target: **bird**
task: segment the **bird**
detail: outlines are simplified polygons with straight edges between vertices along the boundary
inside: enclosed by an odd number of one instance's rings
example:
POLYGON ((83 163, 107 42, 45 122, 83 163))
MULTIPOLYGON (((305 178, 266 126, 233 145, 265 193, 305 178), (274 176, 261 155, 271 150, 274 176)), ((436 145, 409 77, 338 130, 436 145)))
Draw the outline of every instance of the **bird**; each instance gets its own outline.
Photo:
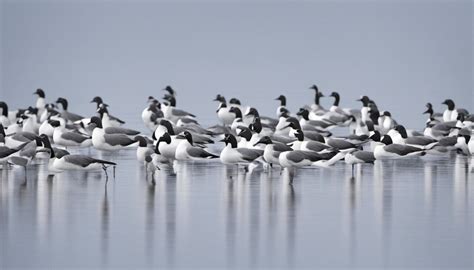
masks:
MULTIPOLYGON (((110 126, 118 127, 126 123, 122 120, 116 117, 109 114, 108 115, 108 110, 106 115, 108 124, 110 126)), ((95 96, 91 101, 91 103, 96 103, 96 108, 97 110, 102 107, 103 107, 107 108, 108 106, 109 105, 105 104, 100 96, 95 96)), ((101 118, 103 118, 103 117, 101 114, 101 118)))
POLYGON ((64 120, 60 119, 63 121, 53 120, 48 120, 49 124, 54 128, 53 135, 53 142, 58 145, 66 147, 69 146, 74 146, 87 147, 92 145, 92 140, 91 136, 82 134, 66 129, 64 120))
POLYGON ((309 112, 308 110, 304 108, 300 108, 300 109, 297 113, 297 115, 301 116, 300 123, 301 126, 308 126, 306 125, 312 126, 323 129, 329 129, 334 128, 338 124, 328 119, 314 120, 310 120, 309 117, 309 112))
POLYGON ((237 141, 234 135, 230 134, 226 134, 224 138, 220 141, 225 143, 225 147, 223 149, 220 154, 220 159, 222 163, 227 164, 247 164, 255 160, 263 155, 263 150, 259 149, 243 148, 237 148, 237 141))
POLYGON ((275 114, 279 115, 281 110, 284 109, 286 109, 286 96, 282 95, 278 96, 275 100, 279 100, 280 101, 280 105, 277 108, 277 113, 275 114))
POLYGON ((455 146, 462 153, 469 156, 474 155, 474 141, 472 138, 472 134, 469 130, 465 129, 462 129, 457 136, 457 140, 455 146))
POLYGON ((316 116, 317 115, 322 115, 328 111, 321 105, 320 104, 320 99, 325 96, 320 92, 318 87, 314 84, 308 89, 311 89, 315 91, 314 105, 313 103, 311 106, 311 114, 312 114, 316 115, 312 117, 312 118, 316 116))
POLYGON ((376 160, 375 156, 373 152, 369 151, 358 150, 356 149, 346 154, 344 159, 345 163, 351 165, 352 169, 352 177, 354 174, 354 165, 357 164, 361 164, 365 163, 374 164, 375 160, 376 160))
POLYGON ((164 118, 169 120, 173 122, 173 123, 177 123, 177 121, 183 118, 195 118, 195 115, 180 109, 176 109, 176 98, 173 96, 167 95, 169 96, 165 96, 165 100, 166 100, 161 106, 162 111, 164 115, 164 118))
POLYGON ((424 150, 420 148, 408 145, 402 144, 394 144, 390 136, 385 134, 381 139, 379 144, 374 148, 374 155, 376 159, 385 159, 402 158, 416 156, 421 156, 427 154, 424 150))
POLYGON ((8 116, 9 111, 8 110, 8 106, 6 102, 0 101, 0 107, 1 111, 0 118, 0 122, 3 126, 8 127, 10 124, 10 120, 8 116))
POLYGON ((259 141, 254 144, 254 146, 261 144, 265 145, 263 156, 264 161, 268 163, 271 167, 273 164, 280 165, 279 158, 279 157, 282 152, 290 151, 294 150, 291 147, 283 143, 277 142, 273 142, 269 136, 263 136, 259 141))
POLYGON ((310 151, 321 153, 322 152, 328 152, 336 150, 323 142, 318 141, 306 140, 305 141, 304 132, 299 129, 294 132, 294 134, 297 139, 297 140, 291 143, 291 147, 293 150, 297 150, 310 151))
POLYGON ((84 118, 84 117, 74 113, 69 112, 68 109, 68 102, 65 98, 59 97, 56 101, 57 104, 61 104, 62 106, 61 117, 63 117, 68 123, 72 123, 80 120, 84 118))
POLYGON ((140 162, 145 163, 147 155, 151 157, 153 155, 154 151, 153 147, 150 147, 150 146, 145 138, 145 137, 138 135, 139 136, 135 136, 134 140, 138 142, 138 144, 136 154, 137 160, 140 162))
POLYGON ((454 101, 451 99, 446 99, 446 100, 442 102, 442 104, 447 105, 447 109, 443 112, 443 121, 445 122, 452 121, 456 121, 458 116, 458 113, 462 112, 464 115, 468 115, 469 113, 467 110, 463 109, 457 109, 456 110, 454 101))
POLYGON ((114 162, 98 159, 85 155, 80 155, 64 153, 60 155, 56 154, 54 149, 51 146, 49 139, 46 135, 42 134, 40 136, 44 146, 48 148, 50 152, 50 167, 54 171, 59 172, 73 170, 93 171, 94 170, 103 170, 107 177, 107 168, 110 166, 114 166, 118 165, 114 162))
POLYGON ((37 136, 35 133, 27 132, 20 131, 13 134, 7 135, 6 135, 4 127, 0 123, 0 135, 4 137, 5 141, 5 145, 10 148, 16 148, 35 139, 37 136))
POLYGON ((136 130, 121 127, 114 124, 113 123, 109 117, 108 112, 106 106, 101 106, 98 110, 98 112, 101 116, 101 122, 104 129, 107 134, 123 134, 132 136, 140 134, 140 132, 136 130))
POLYGON ((148 100, 148 104, 146 108, 142 111, 142 115, 141 116, 144 123, 146 127, 152 131, 154 131, 159 122, 164 116, 163 112, 161 110, 161 103, 157 100, 151 96, 149 96, 148 100))
POLYGON ((402 125, 397 125, 397 127, 396 125, 390 134, 389 134, 391 137, 394 143, 403 144, 405 144, 421 148, 427 150, 425 149, 430 149, 439 143, 438 142, 437 140, 427 136, 412 136, 408 137, 405 127, 402 125))
POLYGON ((211 153, 207 151, 202 148, 193 145, 193 140, 192 135, 189 131, 184 131, 182 135, 184 139, 180 141, 177 147, 175 156, 176 160, 193 160, 210 159, 217 158, 220 156, 211 153))
POLYGON ((242 114, 241 110, 237 107, 231 107, 229 111, 231 113, 235 114, 234 119, 231 125, 230 126, 231 130, 236 131, 236 129, 240 127, 241 126, 245 126, 245 124, 243 121, 242 114))
POLYGON ((39 88, 32 94, 38 96, 36 103, 36 107, 38 110, 38 114, 41 115, 45 109, 46 104, 45 97, 45 93, 43 89, 39 88))
POLYGON ((166 86, 163 90, 168 92, 169 95, 175 97, 177 96, 177 94, 175 90, 170 86, 168 86, 170 85, 166 86))
POLYGON ((425 114, 429 114, 429 120, 443 121, 443 115, 442 113, 438 113, 434 112, 432 104, 428 102, 425 106, 427 108, 425 112, 422 113, 425 114))
POLYGON ((219 105, 217 111, 216 111, 218 119, 221 121, 224 126, 230 126, 234 120, 235 116, 234 114, 230 112, 231 107, 228 107, 226 101, 225 97, 224 97, 219 94, 218 94, 214 100, 215 101, 219 101, 219 105))
POLYGON ((40 137, 35 137, 35 140, 33 140, 27 143, 14 155, 10 156, 9 160, 12 164, 17 165, 23 167, 26 171, 26 166, 29 165, 36 156, 37 152, 42 148, 42 142, 40 137))
POLYGON ((93 125, 92 140, 92 144, 96 149, 101 150, 110 151, 114 151, 122 149, 135 143, 136 141, 132 139, 125 134, 121 133, 117 133, 109 134, 104 129, 102 125, 101 121, 102 120, 95 116, 91 118, 91 119, 88 125, 93 125))
MULTIPOLYGON (((8 161, 11 157, 14 154, 23 149, 24 146, 28 144, 28 142, 27 142, 15 147, 11 148, 7 146, 3 145, 0 145, 0 164, 3 164, 3 168, 5 169, 5 167, 8 161)), ((3 136, 4 135, 0 135, 0 143, 1 141, 3 136)))

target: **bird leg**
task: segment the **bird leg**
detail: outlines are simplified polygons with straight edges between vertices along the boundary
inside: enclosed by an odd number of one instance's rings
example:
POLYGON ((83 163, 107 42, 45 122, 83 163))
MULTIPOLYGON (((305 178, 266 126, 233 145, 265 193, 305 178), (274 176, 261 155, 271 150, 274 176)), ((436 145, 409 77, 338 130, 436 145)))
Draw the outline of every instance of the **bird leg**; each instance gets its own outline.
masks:
POLYGON ((113 177, 115 180, 116 172, 116 167, 114 164, 113 169, 113 177))
POLYGON ((107 168, 105 165, 102 165, 102 168, 104 172, 106 177, 106 181, 108 181, 108 177, 107 168))
POLYGON ((354 177, 354 163, 350 166, 352 166, 352 177, 354 177))

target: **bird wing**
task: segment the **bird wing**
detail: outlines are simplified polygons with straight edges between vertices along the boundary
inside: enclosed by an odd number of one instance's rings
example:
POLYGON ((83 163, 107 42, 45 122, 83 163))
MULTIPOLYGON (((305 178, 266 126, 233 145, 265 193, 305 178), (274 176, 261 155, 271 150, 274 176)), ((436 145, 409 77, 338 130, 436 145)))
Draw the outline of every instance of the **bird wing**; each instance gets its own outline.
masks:
POLYGON ((410 144, 423 145, 423 146, 436 142, 436 140, 432 138, 421 136, 416 136, 412 137, 409 137, 405 139, 405 143, 408 144, 410 144))
POLYGON ((347 141, 340 139, 331 139, 328 141, 328 145, 337 149, 343 149, 354 148, 357 147, 353 144, 347 141))
POLYGON ((92 157, 84 155, 67 155, 63 157, 64 160, 70 163, 72 163, 78 165, 82 167, 86 167, 91 164, 94 163, 99 163, 103 164, 116 165, 116 163, 108 161, 92 158, 92 157))
POLYGON ((77 114, 72 113, 68 112, 64 112, 60 114, 62 115, 60 116, 62 116, 66 119, 71 121, 72 122, 73 122, 83 119, 84 117, 77 114))
POLYGON ((105 142, 113 146, 121 145, 122 146, 126 146, 131 144, 135 142, 134 140, 130 139, 127 135, 123 134, 104 134, 104 136, 105 142))
POLYGON ((241 154, 243 159, 247 161, 252 161, 259 157, 263 154, 263 150, 258 149, 240 148, 235 149, 241 154))
POLYGON ((124 124, 126 122, 114 116, 110 115, 109 115, 109 119, 112 120, 119 122, 120 124, 124 124))
POLYGON ((20 151, 19 155, 23 157, 34 157, 36 153, 36 141, 31 141, 20 151))
POLYGON ((283 143, 279 142, 274 142, 273 145, 274 143, 273 149, 274 151, 279 152, 292 151, 293 149, 289 146, 283 143))
POLYGON ((91 138, 90 136, 86 136, 78 133, 72 132, 64 132, 61 137, 64 139, 73 141, 79 143, 81 143, 86 140, 91 138))
POLYGON ((397 144, 395 144, 385 145, 384 149, 388 152, 397 153, 395 154, 403 155, 403 156, 411 153, 416 152, 422 151, 422 149, 417 147, 407 145, 397 144))
POLYGON ((189 147, 187 151, 190 156, 195 157, 205 158, 209 157, 212 158, 216 158, 220 156, 218 156, 208 152, 205 150, 199 147, 189 147))
POLYGON ((352 154, 357 158, 366 162, 372 163, 376 160, 375 159, 373 152, 365 151, 357 151, 352 154))
POLYGON ((104 130, 106 134, 121 134, 132 135, 136 135, 140 134, 140 132, 135 130, 119 127, 108 127, 104 129, 104 130))
POLYGON ((183 110, 178 109, 174 108, 172 111, 172 114, 175 116, 181 117, 185 116, 189 116, 194 117, 196 116, 192 114, 183 110))
POLYGON ((308 141, 306 145, 306 149, 307 148, 312 151, 319 152, 325 149, 329 149, 331 147, 327 145, 319 142, 313 141, 308 141))

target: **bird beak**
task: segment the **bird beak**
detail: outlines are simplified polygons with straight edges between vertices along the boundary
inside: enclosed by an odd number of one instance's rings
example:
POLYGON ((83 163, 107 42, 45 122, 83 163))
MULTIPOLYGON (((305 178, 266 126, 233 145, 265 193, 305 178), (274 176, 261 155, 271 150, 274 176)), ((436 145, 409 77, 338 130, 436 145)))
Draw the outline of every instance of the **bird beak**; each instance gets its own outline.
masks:
POLYGON ((361 97, 360 99, 355 100, 357 101, 362 101, 361 97))
POLYGON ((257 146, 258 144, 262 143, 262 140, 260 140, 256 142, 253 146, 257 146))
POLYGON ((285 126, 283 129, 291 127, 291 123, 290 125, 285 126))
POLYGON ((429 113, 429 110, 426 110, 426 111, 421 114, 425 114, 429 113))
POLYGON ((179 139, 185 139, 185 136, 184 136, 180 134, 176 135, 176 138, 179 139))
POLYGON ((226 141, 225 137, 224 139, 218 141, 221 142, 225 142, 226 141))

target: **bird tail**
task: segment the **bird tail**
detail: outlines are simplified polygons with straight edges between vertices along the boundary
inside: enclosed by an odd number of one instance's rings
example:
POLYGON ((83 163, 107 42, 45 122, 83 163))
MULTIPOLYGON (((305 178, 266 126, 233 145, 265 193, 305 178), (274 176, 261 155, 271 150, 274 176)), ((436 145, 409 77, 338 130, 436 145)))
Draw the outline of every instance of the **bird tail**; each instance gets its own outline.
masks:
POLYGON ((96 162, 106 165, 115 165, 113 166, 117 165, 116 163, 109 161, 97 159, 95 159, 96 162))

